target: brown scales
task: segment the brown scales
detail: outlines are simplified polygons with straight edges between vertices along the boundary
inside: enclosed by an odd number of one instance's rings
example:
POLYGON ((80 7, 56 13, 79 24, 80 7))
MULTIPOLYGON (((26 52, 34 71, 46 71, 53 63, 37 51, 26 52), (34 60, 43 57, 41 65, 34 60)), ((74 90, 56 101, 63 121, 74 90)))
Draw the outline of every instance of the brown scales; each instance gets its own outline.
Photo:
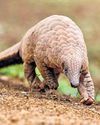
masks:
POLYGON ((31 87, 33 86, 33 88, 37 88, 37 86, 34 86, 36 78, 35 70, 36 66, 37 66, 41 73, 44 78, 44 82, 39 87, 45 90, 46 89, 56 89, 58 86, 58 78, 60 74, 60 73, 64 73, 68 78, 72 86, 73 87, 77 87, 80 93, 83 97, 83 103, 87 104, 91 104, 93 103, 94 95, 94 86, 88 68, 88 60, 86 47, 82 33, 78 26, 69 18, 64 16, 57 15, 53 15, 41 21, 29 30, 28 31, 19 43, 5 51, 0 53, 0 67, 8 66, 9 65, 23 63, 25 76, 28 81, 29 82, 31 87))

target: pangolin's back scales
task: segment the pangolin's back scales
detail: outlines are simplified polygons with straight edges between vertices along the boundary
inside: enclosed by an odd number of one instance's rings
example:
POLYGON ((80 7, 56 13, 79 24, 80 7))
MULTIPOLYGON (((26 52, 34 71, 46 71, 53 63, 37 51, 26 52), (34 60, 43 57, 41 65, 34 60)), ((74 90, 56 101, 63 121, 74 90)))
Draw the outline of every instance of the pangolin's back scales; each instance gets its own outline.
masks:
MULTIPOLYGON (((34 42, 30 42, 30 44, 34 44, 35 42, 34 49, 34 56, 35 56, 40 60, 43 62, 44 61, 47 65, 52 66, 55 64, 55 65, 59 65, 61 62, 61 58, 66 55, 66 59, 71 58, 72 58, 75 56, 77 56, 77 58, 83 59, 83 62, 85 58, 86 60, 87 53, 86 48, 83 37, 81 30, 79 28, 70 18, 63 16, 53 15, 55 16, 51 16, 41 21, 28 31, 25 37, 23 38, 26 39, 28 35, 29 36, 32 36, 33 33, 35 37, 36 36, 35 40, 32 41, 34 42)), ((33 36, 32 39, 34 39, 35 38, 33 36)), ((33 48, 33 45, 29 45, 32 46, 33 48)))

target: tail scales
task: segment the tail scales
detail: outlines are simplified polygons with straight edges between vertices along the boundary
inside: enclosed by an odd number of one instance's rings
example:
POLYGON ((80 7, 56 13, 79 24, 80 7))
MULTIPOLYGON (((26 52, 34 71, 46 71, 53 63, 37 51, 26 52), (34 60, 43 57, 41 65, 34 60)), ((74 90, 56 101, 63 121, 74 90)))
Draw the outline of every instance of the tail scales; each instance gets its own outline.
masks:
POLYGON ((19 52, 21 44, 21 42, 19 42, 19 43, 2 52, 0 54, 0 68, 11 65, 15 64, 19 64, 23 62, 21 57, 20 56, 19 52))

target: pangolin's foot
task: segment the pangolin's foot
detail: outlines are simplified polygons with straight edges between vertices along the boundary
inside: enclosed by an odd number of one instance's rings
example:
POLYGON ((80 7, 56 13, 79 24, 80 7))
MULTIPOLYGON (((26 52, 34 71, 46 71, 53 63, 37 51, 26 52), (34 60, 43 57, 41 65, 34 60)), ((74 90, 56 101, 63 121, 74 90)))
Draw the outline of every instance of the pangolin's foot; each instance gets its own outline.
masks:
POLYGON ((87 99, 85 99, 83 98, 80 102, 84 104, 84 105, 88 105, 88 106, 93 104, 94 103, 94 99, 93 98, 89 96, 87 99))
POLYGON ((47 82, 45 80, 42 82, 36 77, 33 82, 30 86, 30 92, 48 92, 50 90, 56 90, 58 86, 59 85, 53 82, 52 84, 52 82, 47 84, 47 82))
POLYGON ((52 82, 48 81, 50 82, 44 81, 40 83, 38 87, 40 92, 46 92, 47 93, 52 90, 56 90, 58 88, 58 84, 54 82, 52 82))
POLYGON ((36 77, 33 82, 30 86, 30 92, 47 92, 45 91, 49 90, 49 86, 46 85, 44 80, 42 83, 37 77, 36 77))

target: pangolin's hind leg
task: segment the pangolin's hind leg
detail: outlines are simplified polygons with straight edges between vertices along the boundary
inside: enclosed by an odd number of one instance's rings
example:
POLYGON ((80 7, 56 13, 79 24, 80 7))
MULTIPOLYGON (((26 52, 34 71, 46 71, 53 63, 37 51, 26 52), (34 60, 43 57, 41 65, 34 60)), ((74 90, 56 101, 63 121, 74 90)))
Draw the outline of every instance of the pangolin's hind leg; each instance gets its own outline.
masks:
POLYGON ((43 83, 45 88, 45 92, 46 91, 49 89, 57 89, 58 85, 57 79, 55 77, 54 69, 48 67, 43 63, 39 64, 41 63, 37 63, 37 66, 41 73, 44 79, 43 83))
POLYGON ((49 79, 51 77, 54 82, 53 83, 52 85, 52 81, 50 85, 49 83, 49 87, 51 85, 50 89, 51 88, 56 90, 58 87, 58 82, 59 72, 56 70, 52 68, 48 68, 49 73, 48 71, 49 75, 49 79))
POLYGON ((40 81, 36 75, 35 70, 36 66, 35 62, 27 63, 25 61, 24 66, 24 71, 25 77, 29 83, 30 87, 30 91, 32 92, 33 91, 39 91, 41 83, 40 82, 40 81))
POLYGON ((32 63, 24 62, 24 73, 25 77, 27 80, 30 86, 30 90, 32 88, 32 84, 34 80, 36 75, 35 72, 35 67, 36 67, 35 63, 32 63))
MULTIPOLYGON (((41 82, 37 76, 36 75, 35 70, 36 66, 35 62, 28 63, 30 62, 26 63, 25 61, 24 66, 24 71, 25 77, 27 80, 30 86, 30 92, 35 92, 33 91, 37 92, 44 91, 44 88, 48 86, 46 86, 45 87, 44 81, 42 84, 41 82)), ((49 88, 50 87, 48 87, 48 88, 49 88)))

